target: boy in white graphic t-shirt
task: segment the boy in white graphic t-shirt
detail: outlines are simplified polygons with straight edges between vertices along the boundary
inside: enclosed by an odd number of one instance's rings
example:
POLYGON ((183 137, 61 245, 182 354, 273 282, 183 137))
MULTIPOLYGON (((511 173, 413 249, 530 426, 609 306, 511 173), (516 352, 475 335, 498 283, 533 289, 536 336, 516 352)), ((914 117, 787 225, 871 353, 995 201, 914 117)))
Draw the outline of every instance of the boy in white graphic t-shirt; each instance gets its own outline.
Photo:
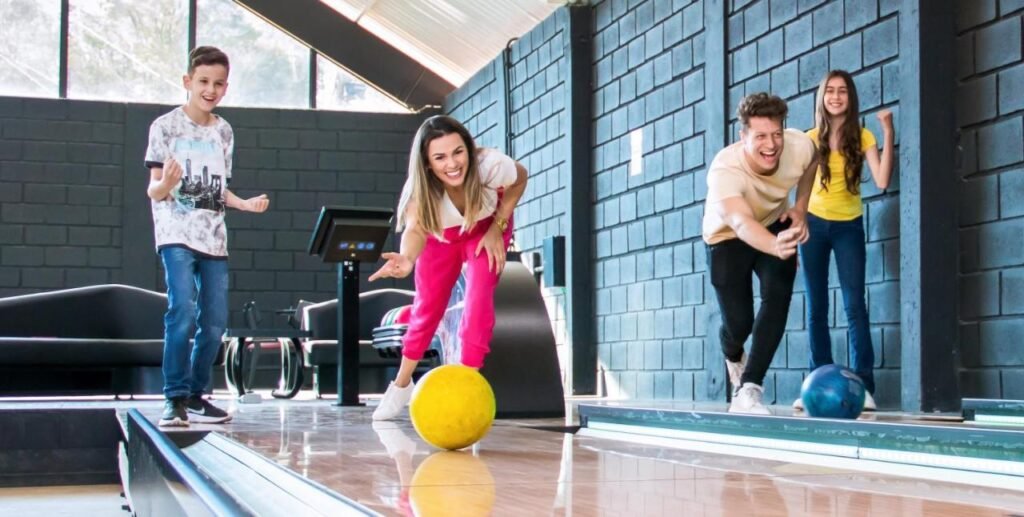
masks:
POLYGON ((212 112, 225 94, 229 67, 228 57, 216 47, 197 47, 190 53, 188 72, 182 80, 189 95, 187 103, 156 119, 151 125, 145 163, 151 174, 147 194, 151 198, 156 248, 164 266, 169 306, 165 318, 163 369, 165 408, 159 424, 163 426, 188 426, 190 413, 196 422, 219 423, 230 421, 232 416, 201 397, 211 378, 212 369, 227 323, 228 307, 227 237, 224 216, 225 207, 254 212, 264 212, 270 203, 266 194, 243 200, 226 188, 231 175, 233 136, 231 125, 212 112), (196 328, 193 348, 188 345, 193 324, 196 328))

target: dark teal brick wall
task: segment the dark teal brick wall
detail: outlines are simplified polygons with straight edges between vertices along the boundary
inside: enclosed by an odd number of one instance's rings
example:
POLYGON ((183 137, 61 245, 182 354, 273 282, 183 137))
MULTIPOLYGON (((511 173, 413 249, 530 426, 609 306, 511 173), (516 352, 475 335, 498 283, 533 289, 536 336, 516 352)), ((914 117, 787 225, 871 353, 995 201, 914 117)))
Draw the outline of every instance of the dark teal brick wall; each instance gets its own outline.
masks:
POLYGON ((1024 253, 1021 237, 1024 233, 1024 104, 1024 60, 1022 54, 1022 25, 1024 21, 1024 2, 1006 0, 959 2, 957 17, 957 73, 958 77, 957 114, 962 149, 959 167, 962 184, 959 208, 961 250, 960 259, 961 380, 963 396, 980 397, 1020 398, 1024 395, 1024 348, 1020 347, 1021 330, 1024 326, 1024 298, 1021 294, 1024 253))

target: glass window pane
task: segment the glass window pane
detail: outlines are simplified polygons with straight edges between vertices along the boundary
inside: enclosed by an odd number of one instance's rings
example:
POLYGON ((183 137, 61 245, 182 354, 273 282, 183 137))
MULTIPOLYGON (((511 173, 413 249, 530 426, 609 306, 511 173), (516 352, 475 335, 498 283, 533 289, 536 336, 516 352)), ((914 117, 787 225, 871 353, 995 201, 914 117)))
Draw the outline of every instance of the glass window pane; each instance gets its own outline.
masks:
POLYGON ((218 47, 228 55, 231 65, 228 89, 222 105, 230 106, 283 107, 309 108, 309 51, 307 47, 230 0, 200 0, 197 5, 197 45, 210 45, 218 47))
POLYGON ((375 112, 409 113, 409 110, 332 62, 318 55, 317 60, 317 108, 329 110, 375 112))
POLYGON ((179 103, 185 100, 185 92, 181 79, 187 63, 188 0, 149 0, 142 2, 131 0, 70 0, 69 29, 68 97, 138 102, 179 103))
POLYGON ((0 95, 11 96, 56 97, 59 93, 59 78, 60 0, 0 0, 0 18, 4 27, 0 31, 0 95))

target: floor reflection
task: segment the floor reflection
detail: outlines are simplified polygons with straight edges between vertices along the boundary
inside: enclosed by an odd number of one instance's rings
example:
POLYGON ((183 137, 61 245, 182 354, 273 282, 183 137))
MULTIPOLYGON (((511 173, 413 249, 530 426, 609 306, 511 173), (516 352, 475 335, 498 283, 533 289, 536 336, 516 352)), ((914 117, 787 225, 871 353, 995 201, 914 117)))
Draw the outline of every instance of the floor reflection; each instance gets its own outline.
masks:
MULTIPOLYGON (((1004 515, 1024 512, 1024 493, 781 462, 706 453, 584 437, 546 430, 565 425, 563 420, 497 421, 488 436, 473 448, 453 452, 439 451, 421 441, 408 420, 372 423, 369 408, 339 408, 323 402, 292 402, 237 407, 234 423, 210 428, 327 487, 386 515, 625 515, 630 516, 695 515, 1004 515)), ((146 414, 158 419, 159 407, 146 414)))

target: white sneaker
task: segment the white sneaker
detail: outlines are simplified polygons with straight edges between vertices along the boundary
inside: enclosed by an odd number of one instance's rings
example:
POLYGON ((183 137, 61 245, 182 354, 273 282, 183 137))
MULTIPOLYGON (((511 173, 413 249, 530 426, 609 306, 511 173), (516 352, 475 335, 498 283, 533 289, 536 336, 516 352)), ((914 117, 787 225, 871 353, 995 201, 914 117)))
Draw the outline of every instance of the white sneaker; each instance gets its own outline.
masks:
POLYGON ((804 411, 804 405, 802 399, 802 397, 797 397, 792 404, 792 408, 796 411, 804 411))
POLYGON ((414 383, 412 382, 406 387, 399 387, 393 382, 391 382, 384 396, 372 416, 372 420, 391 420, 398 416, 409 402, 413 393, 414 383))
POLYGON ((735 393, 741 388, 741 378, 746 366, 746 354, 744 353, 738 362, 733 362, 726 359, 726 364, 728 376, 734 393, 735 393))
POLYGON ((865 391, 865 400, 863 410, 866 411, 876 411, 877 407, 874 399, 870 392, 865 391))
POLYGON ((762 404, 763 391, 762 387, 753 383, 748 382, 741 387, 733 398, 728 411, 731 413, 740 413, 762 415, 771 415, 771 412, 762 404))

